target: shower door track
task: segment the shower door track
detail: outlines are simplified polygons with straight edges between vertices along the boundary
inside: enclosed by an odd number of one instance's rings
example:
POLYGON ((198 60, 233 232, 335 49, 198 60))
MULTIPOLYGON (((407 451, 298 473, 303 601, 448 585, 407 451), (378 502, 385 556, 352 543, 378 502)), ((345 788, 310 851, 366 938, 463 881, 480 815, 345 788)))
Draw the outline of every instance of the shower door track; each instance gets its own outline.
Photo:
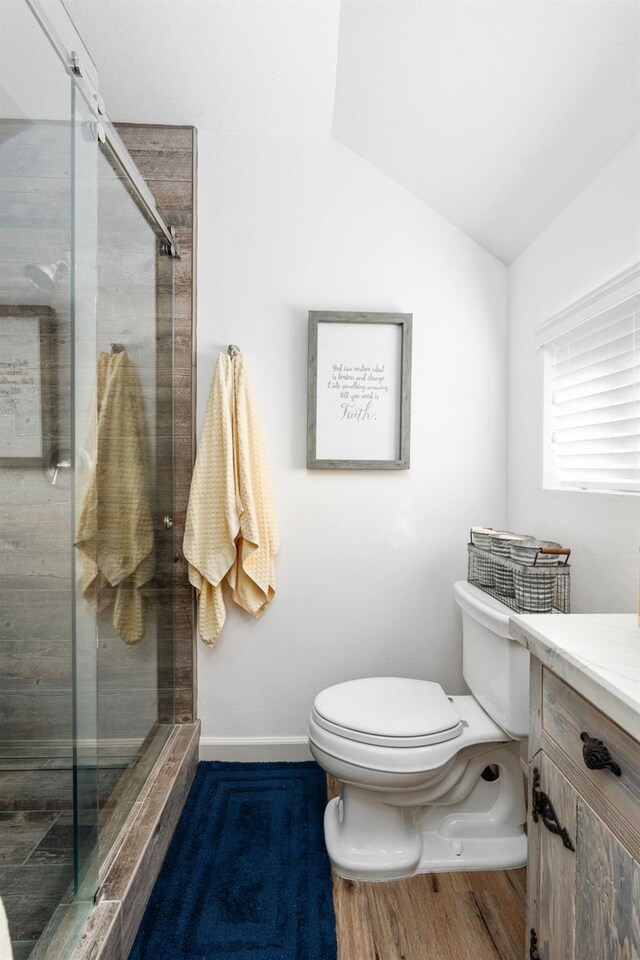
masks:
POLYGON ((25 0, 64 66, 66 71, 75 83, 76 88, 88 105, 95 119, 95 135, 99 142, 107 144, 130 186, 136 200, 151 217, 165 238, 162 253, 178 257, 175 229, 170 226, 157 206, 155 199, 141 175, 106 111, 103 101, 98 92, 98 74, 94 63, 61 2, 53 3, 49 0, 25 0))

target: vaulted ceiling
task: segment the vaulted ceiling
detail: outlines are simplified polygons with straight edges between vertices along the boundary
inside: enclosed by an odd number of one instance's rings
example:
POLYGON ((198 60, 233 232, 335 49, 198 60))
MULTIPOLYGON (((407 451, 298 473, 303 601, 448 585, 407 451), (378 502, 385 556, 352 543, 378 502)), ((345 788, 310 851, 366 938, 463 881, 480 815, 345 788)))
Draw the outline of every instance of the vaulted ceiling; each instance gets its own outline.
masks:
POLYGON ((120 121, 196 125, 199 129, 228 133, 247 133, 328 135, 332 127, 340 10, 338 0, 63 0, 98 68, 101 90, 110 116, 120 121))
POLYGON ((636 0, 133 0, 64 0, 98 67, 102 92, 111 116, 122 121, 196 124, 200 129, 225 133, 332 136, 410 190, 506 263, 510 263, 640 129, 640 6, 636 0))

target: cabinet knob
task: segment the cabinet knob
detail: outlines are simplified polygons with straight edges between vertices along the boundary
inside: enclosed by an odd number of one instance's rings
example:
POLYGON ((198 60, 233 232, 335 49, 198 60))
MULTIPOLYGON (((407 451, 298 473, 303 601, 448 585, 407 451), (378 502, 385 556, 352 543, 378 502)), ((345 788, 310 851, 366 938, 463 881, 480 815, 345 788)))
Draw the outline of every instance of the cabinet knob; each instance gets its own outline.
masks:
POLYGON ((605 745, 602 740, 591 736, 584 731, 579 735, 583 743, 582 752, 584 763, 589 769, 594 770, 608 769, 616 776, 621 777, 621 768, 612 758, 608 749, 605 745))

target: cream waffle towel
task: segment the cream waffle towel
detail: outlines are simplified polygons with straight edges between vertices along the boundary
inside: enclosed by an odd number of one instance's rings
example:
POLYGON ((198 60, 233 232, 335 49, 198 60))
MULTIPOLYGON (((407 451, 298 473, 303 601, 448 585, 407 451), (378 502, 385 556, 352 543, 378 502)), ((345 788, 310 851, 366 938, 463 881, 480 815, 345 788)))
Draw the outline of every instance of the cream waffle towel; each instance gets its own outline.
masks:
POLYGON ((144 600, 140 589, 153 577, 155 568, 153 522, 149 499, 149 453, 142 390, 136 368, 123 350, 112 355, 101 353, 98 359, 98 411, 96 460, 87 487, 78 524, 76 545, 84 554, 83 587, 85 598, 100 610, 114 603, 113 623, 120 637, 129 645, 138 642, 144 634, 144 600))
POLYGON ((211 645, 218 638, 226 617, 222 588, 225 577, 236 603, 257 619, 262 615, 275 594, 275 558, 279 545, 272 486, 264 442, 252 393, 247 380, 245 364, 241 355, 230 357, 220 353, 218 358, 192 481, 185 529, 184 554, 189 563, 189 579, 198 592, 200 603, 199 622, 202 639, 211 645))

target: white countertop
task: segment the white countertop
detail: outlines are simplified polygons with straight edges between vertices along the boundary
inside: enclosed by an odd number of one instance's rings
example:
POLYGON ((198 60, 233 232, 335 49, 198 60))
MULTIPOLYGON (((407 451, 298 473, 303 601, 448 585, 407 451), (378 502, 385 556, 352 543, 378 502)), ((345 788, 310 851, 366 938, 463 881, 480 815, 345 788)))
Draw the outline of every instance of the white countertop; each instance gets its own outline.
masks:
POLYGON ((511 616, 509 623, 511 635, 554 672, 640 742, 640 632, 636 614, 599 614, 533 615, 511 616))

